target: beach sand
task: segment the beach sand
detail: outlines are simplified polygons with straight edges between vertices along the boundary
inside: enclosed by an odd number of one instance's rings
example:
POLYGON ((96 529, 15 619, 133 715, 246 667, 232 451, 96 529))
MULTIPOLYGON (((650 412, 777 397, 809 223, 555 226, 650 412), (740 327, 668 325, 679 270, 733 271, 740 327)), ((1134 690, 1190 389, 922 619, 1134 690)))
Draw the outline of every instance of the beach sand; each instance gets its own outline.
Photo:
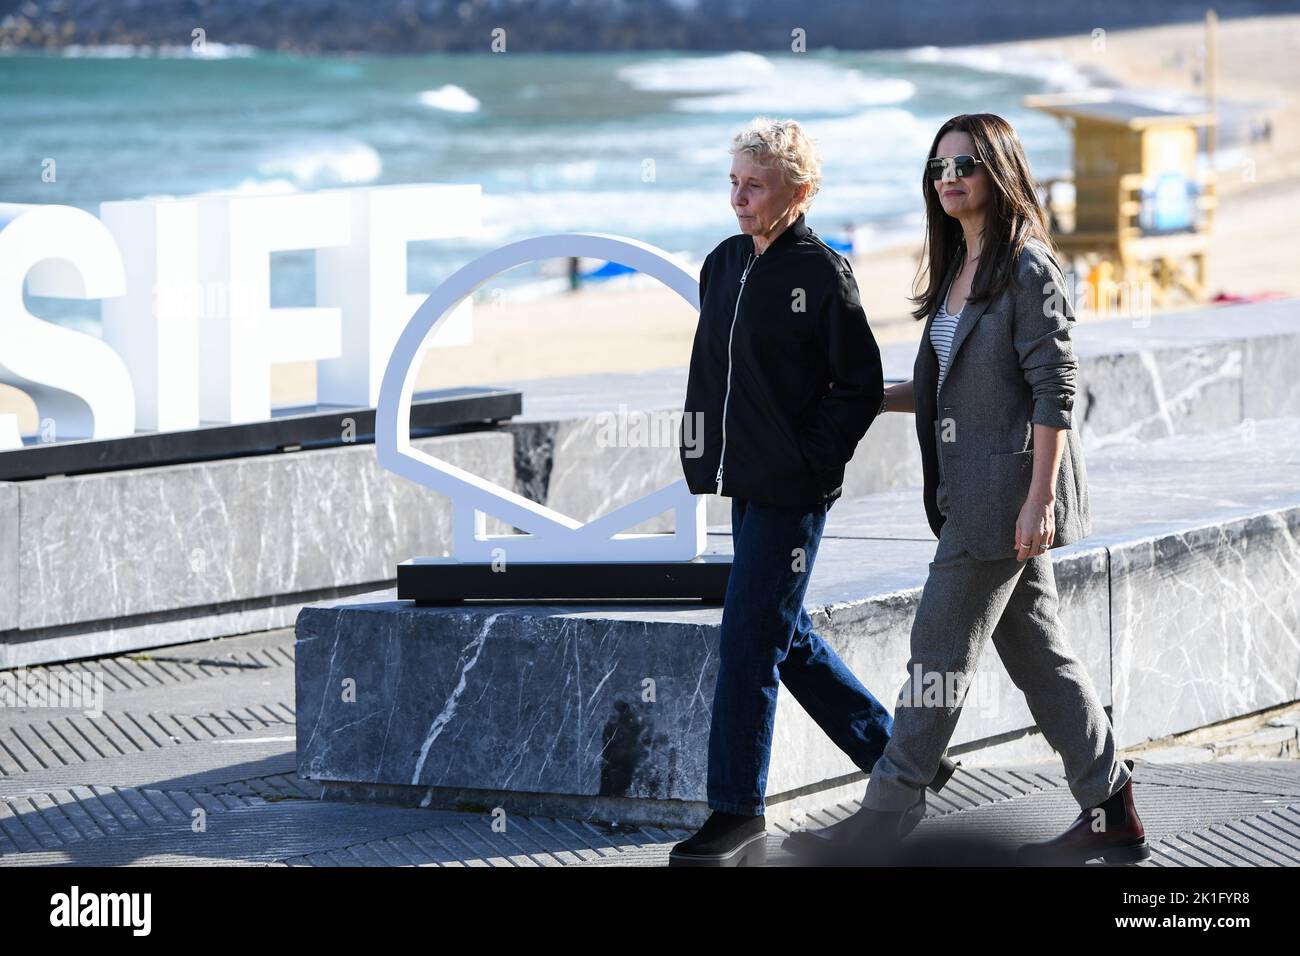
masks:
MULTIPOLYGON (((1300 295, 1300 271, 1293 266, 1300 244, 1293 218, 1300 199, 1300 79, 1300 15, 1222 20, 1219 29, 1219 96, 1232 101, 1275 101, 1272 142, 1250 150, 1253 166, 1220 173, 1207 277, 1209 293, 1300 295)), ((598 372, 625 372, 687 365, 696 324, 694 311, 668 289, 651 286, 632 289, 593 288, 526 303, 476 304, 472 345, 429 349, 417 384, 420 389, 598 372)), ((1106 84, 1187 92, 1196 90, 1191 69, 1205 36, 1200 23, 1108 32, 1101 50, 1088 35, 985 46, 1006 54, 1065 58, 1106 84)), ((918 341, 922 326, 908 315, 920 248, 919 243, 872 250, 853 260, 861 298, 878 342, 918 341)), ((312 363, 293 363, 273 369, 273 401, 276 405, 314 401, 315 373, 312 363)), ((36 430, 35 408, 26 397, 0 385, 0 412, 17 412, 22 432, 36 430)), ((1196 308, 1195 302, 1171 304, 1172 309, 1196 308)), ((815 202, 808 219, 816 224, 815 202)))

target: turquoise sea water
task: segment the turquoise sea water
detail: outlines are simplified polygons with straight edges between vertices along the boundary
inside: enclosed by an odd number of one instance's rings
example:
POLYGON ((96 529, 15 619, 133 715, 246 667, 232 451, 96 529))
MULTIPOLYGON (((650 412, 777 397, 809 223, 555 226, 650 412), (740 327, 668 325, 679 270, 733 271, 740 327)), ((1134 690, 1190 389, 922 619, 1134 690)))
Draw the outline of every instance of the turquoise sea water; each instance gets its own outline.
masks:
MULTIPOLYGON (((417 244, 412 254, 412 291, 425 291, 471 258, 505 242, 542 233, 580 230, 622 233, 698 259, 736 227, 728 202, 729 139, 748 119, 759 114, 799 118, 818 141, 824 158, 824 185, 808 217, 815 229, 831 237, 852 222, 861 245, 920 231, 919 167, 937 125, 956 112, 994 111, 1007 117, 1018 129, 1037 173, 1057 172, 1067 164, 1068 135, 1054 120, 1019 105, 1023 94, 1074 84, 1077 78, 1051 64, 1008 63, 978 52, 925 49, 890 53, 501 55, 303 57, 263 53, 222 57, 21 55, 0 58, 0 202, 67 203, 95 212, 100 201, 206 192, 281 193, 340 186, 424 182, 481 183, 484 229, 470 239, 417 244), (42 182, 42 163, 56 160, 57 181, 42 182)), ((277 305, 310 300, 310 256, 290 253, 275 260, 277 305)), ((80 324, 94 319, 84 305, 49 304, 33 310, 80 324)), ((536 283, 539 269, 523 268, 512 279, 536 283)))

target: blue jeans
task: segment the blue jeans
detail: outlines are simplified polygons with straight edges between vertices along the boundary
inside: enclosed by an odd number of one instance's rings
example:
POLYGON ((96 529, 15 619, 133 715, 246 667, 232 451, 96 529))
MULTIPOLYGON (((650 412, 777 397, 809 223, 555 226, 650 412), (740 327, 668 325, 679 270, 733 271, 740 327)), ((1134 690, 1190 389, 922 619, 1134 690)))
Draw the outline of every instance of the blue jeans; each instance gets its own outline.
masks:
POLYGON ((709 742, 707 796, 711 810, 755 816, 765 813, 765 790, 776 712, 778 683, 783 683, 829 738, 868 774, 890 740, 893 720, 889 712, 861 683, 817 633, 802 604, 830 506, 791 508, 732 498, 732 529, 734 553, 721 624, 720 661, 713 700, 709 742))

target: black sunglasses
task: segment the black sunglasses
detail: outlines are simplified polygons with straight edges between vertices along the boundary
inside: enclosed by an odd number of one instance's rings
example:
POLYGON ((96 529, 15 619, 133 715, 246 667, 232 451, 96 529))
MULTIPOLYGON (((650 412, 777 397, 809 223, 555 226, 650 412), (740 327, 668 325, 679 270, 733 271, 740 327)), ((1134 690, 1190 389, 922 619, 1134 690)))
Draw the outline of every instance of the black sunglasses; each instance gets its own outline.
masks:
POLYGON ((935 157, 927 161, 926 168, 930 180, 937 181, 943 178, 946 166, 950 161, 953 165, 954 173, 957 178, 968 176, 974 172, 977 165, 984 165, 984 161, 969 155, 964 154, 953 157, 935 157))

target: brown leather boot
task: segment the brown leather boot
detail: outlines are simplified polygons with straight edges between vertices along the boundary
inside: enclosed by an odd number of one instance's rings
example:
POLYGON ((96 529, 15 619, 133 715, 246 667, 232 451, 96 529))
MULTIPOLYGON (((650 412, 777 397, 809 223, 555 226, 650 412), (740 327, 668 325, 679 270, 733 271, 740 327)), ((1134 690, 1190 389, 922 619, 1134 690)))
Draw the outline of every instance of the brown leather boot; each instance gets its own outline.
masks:
MULTIPOLYGON (((1080 865, 1099 856, 1108 864, 1136 863, 1152 856, 1145 839, 1144 829, 1133 802, 1131 776, 1121 789, 1097 807, 1084 809, 1067 830, 1050 840, 1025 844, 1019 850, 1018 861, 1032 865, 1080 865)), ((1124 760, 1131 775, 1134 765, 1132 760, 1124 760)))

